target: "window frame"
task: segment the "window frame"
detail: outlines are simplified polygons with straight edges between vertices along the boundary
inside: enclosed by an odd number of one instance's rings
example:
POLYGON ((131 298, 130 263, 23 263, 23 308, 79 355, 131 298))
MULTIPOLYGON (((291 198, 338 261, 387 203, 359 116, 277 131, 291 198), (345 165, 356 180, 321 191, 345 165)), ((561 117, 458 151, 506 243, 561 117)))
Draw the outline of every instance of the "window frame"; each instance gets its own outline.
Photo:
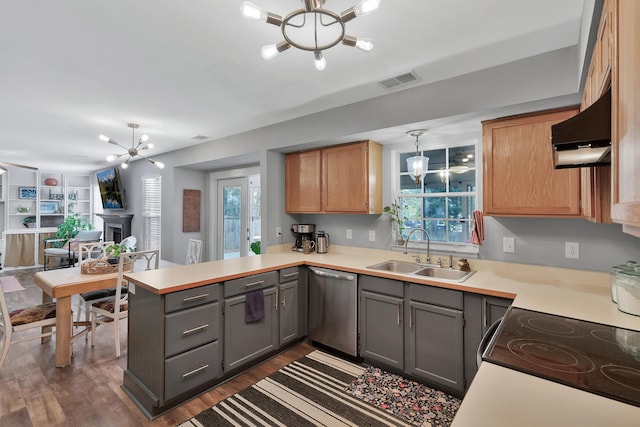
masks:
MULTIPOLYGON (((475 164, 474 168, 475 178, 475 191, 430 193, 401 194, 401 177, 407 175, 401 172, 400 159, 403 154, 415 153, 415 146, 402 145, 391 151, 392 193, 391 200, 398 203, 403 198, 437 198, 460 197, 475 197, 475 210, 482 210, 482 182, 481 178, 482 164, 481 145, 478 138, 471 138, 448 143, 436 143, 430 142, 421 144, 420 155, 426 155, 425 152, 436 150, 445 150, 445 156, 447 167, 449 166, 449 150, 459 147, 474 145, 475 164)), ((479 246, 469 242, 431 241, 430 246, 431 251, 464 255, 468 257, 477 257, 479 246)), ((426 251, 426 240, 411 240, 406 243, 407 247, 415 251, 426 251)), ((392 243, 392 250, 404 249, 405 246, 392 243)), ((443 219, 448 223, 456 218, 448 218, 448 208, 443 219)))
POLYGON ((162 175, 150 175, 141 177, 142 187, 142 231, 141 242, 142 250, 150 250, 161 249, 162 221, 162 175), (147 181, 157 181, 157 193, 158 197, 156 209, 149 213, 147 204, 151 202, 148 200, 147 181), (152 226, 155 230, 149 230, 152 226), (157 237, 152 236, 157 234, 157 237))

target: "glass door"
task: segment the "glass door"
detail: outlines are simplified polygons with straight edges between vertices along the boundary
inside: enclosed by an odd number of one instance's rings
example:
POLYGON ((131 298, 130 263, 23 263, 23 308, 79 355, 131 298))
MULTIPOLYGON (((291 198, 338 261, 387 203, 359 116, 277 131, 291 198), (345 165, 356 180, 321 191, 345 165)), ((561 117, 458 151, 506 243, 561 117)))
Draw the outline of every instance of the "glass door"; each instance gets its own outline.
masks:
POLYGON ((219 223, 218 235, 220 240, 219 243, 221 250, 219 254, 219 259, 227 259, 236 258, 248 255, 248 242, 246 206, 245 200, 247 191, 247 182, 246 178, 235 178, 233 179, 223 179, 218 181, 218 217, 222 219, 219 223))

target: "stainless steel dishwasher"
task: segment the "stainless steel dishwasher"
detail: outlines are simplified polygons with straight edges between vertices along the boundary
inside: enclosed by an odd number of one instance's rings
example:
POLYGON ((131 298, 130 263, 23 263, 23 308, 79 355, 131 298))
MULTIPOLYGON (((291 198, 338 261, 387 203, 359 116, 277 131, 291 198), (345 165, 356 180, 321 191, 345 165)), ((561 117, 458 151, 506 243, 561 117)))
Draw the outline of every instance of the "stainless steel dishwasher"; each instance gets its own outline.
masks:
POLYGON ((310 267, 308 294, 309 311, 308 316, 308 339, 353 356, 357 356, 357 275, 329 269, 310 267))

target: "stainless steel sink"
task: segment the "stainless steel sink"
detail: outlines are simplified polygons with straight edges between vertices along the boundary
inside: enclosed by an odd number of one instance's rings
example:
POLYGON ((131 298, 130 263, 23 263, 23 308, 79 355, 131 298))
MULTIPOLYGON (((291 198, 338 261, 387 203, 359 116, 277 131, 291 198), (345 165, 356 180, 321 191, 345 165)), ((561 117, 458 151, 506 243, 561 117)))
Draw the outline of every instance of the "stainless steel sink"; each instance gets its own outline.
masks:
POLYGON ((475 271, 468 272, 435 266, 426 266, 404 261, 390 260, 369 266, 367 268, 380 271, 385 271, 393 273, 404 274, 426 277, 432 277, 436 279, 458 282, 458 283, 462 282, 475 273, 475 271))
POLYGON ((366 268, 383 271, 387 271, 397 273, 406 274, 413 273, 421 269, 422 267, 414 263, 402 261, 389 260, 384 262, 369 266, 366 268))
POLYGON ((475 273, 475 271, 471 271, 467 272, 463 271, 444 268, 434 267, 428 267, 412 273, 419 276, 424 276, 460 282, 462 282, 475 273))

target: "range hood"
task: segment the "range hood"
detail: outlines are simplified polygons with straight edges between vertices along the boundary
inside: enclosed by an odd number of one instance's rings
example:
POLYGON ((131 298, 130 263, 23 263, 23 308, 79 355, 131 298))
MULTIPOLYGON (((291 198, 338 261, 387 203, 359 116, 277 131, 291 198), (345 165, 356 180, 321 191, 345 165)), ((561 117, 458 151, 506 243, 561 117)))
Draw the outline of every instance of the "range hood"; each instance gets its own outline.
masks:
POLYGON ((555 169, 605 165, 611 163, 611 92, 609 88, 596 102, 575 116, 557 124, 551 126, 551 142, 553 150, 553 160, 555 169))

